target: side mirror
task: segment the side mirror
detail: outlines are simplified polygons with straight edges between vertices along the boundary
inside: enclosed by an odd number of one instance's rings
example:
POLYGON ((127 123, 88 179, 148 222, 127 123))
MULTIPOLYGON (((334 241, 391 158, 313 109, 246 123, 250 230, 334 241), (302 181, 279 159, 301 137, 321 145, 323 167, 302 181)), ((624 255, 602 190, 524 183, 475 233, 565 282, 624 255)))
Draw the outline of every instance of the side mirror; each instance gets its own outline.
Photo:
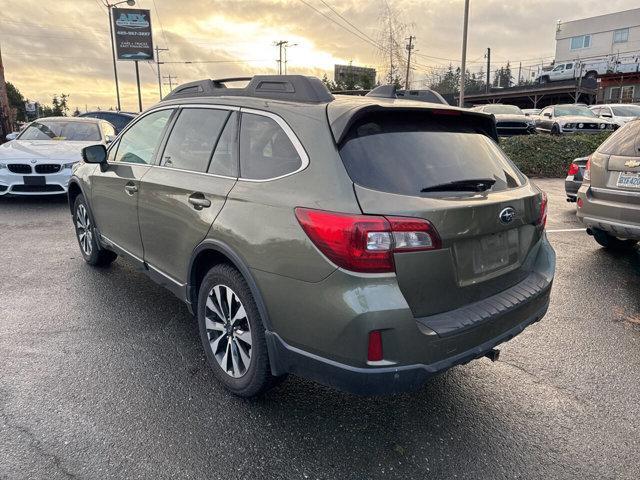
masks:
POLYGON ((82 156, 83 160, 87 163, 96 164, 106 164, 107 160, 107 151, 104 145, 100 144, 84 147, 82 150, 82 156))
POLYGON ((525 116, 528 116, 526 117, 530 116, 530 113, 525 113, 525 116))
POLYGON ((547 112, 546 112, 542 115, 548 118, 551 118, 551 113, 547 112))
POLYGON ((610 114, 604 113, 600 115, 602 116, 600 117, 607 118, 612 118, 612 115, 610 114))
POLYGON ((14 132, 13 132, 6 135, 6 140, 9 141, 15 140, 19 134, 20 133, 14 132))
POLYGON ((114 141, 116 137, 113 135, 106 135, 105 138, 106 143, 108 144, 114 141))

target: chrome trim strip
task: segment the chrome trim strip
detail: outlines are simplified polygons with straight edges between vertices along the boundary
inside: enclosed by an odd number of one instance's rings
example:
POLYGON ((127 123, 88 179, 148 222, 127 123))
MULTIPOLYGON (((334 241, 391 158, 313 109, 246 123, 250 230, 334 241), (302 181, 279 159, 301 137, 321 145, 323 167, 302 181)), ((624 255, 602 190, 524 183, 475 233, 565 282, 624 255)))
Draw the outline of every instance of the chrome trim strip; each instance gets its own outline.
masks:
POLYGON ((267 117, 273 119, 284 130, 297 152, 301 160, 301 166, 296 170, 280 176, 266 179, 248 179, 240 177, 239 176, 238 181, 257 183, 262 183, 284 178, 288 176, 293 175, 307 168, 309 164, 309 158, 302 144, 289 125, 278 115, 271 112, 243 107, 239 109, 241 113, 248 113, 267 117))
MULTIPOLYGON (((219 175, 206 172, 202 172, 193 170, 189 170, 177 168, 158 165, 149 165, 150 167, 155 168, 165 169, 173 171, 183 172, 190 173, 198 175, 203 175, 232 180, 237 180, 239 177, 235 177, 219 175)), ((118 163, 123 163, 122 161, 118 163)))
POLYGON ((144 264, 144 260, 136 255, 132 253, 107 237, 104 234, 100 233, 100 238, 108 243, 115 247, 119 249, 126 254, 130 256, 136 260, 144 264))
POLYGON ((147 267, 173 283, 177 286, 181 288, 186 286, 186 283, 181 283, 177 281, 177 280, 165 273, 152 265, 147 263, 147 267))
POLYGON ((636 198, 640 196, 640 191, 625 190, 619 189, 622 187, 617 187, 613 188, 609 187, 590 187, 590 190, 597 195, 597 194, 601 194, 622 197, 627 197, 636 198))

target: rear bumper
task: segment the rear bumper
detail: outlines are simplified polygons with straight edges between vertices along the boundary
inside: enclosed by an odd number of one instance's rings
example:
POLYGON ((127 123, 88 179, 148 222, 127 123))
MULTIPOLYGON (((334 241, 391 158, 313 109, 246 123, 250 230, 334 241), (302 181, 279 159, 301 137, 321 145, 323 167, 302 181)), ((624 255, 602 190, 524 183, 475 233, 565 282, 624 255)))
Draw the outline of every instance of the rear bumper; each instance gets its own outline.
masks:
POLYGON ((578 208, 577 215, 587 228, 604 230, 614 236, 627 239, 640 239, 640 192, 634 192, 597 188, 586 187, 580 189, 577 196, 582 200, 582 206, 578 208))
POLYGON ((292 373, 314 380, 320 383, 352 393, 364 395, 390 394, 416 390, 425 384, 430 378, 455 366, 464 364, 484 356, 496 346, 511 339, 520 333, 528 326, 540 320, 548 310, 550 285, 540 305, 533 313, 506 331, 466 351, 431 364, 420 364, 375 368, 364 368, 347 365, 310 353, 286 344, 276 333, 267 332, 267 344, 269 349, 272 372, 276 375, 292 373))
POLYGON ((579 189, 582 184, 582 180, 575 180, 574 176, 572 175, 566 177, 565 182, 565 190, 567 198, 572 201, 576 201, 577 193, 579 189))
MULTIPOLYGON (((328 315, 320 305, 310 309, 308 302, 295 308, 295 325, 303 328, 304 338, 285 335, 292 330, 279 323, 280 315, 272 316, 274 331, 267 332, 267 342, 273 375, 291 373, 314 380, 320 383, 357 394, 383 394, 414 390, 420 387, 431 377, 452 367, 483 356, 497 345, 512 338, 529 325, 541 319, 547 311, 555 268, 555 255, 546 238, 542 238, 538 249, 531 259, 532 272, 516 285, 494 295, 456 309, 427 317, 414 318, 402 297, 398 297, 399 304, 394 307, 394 289, 391 285, 359 286, 353 289, 357 294, 357 305, 368 305, 361 315, 344 318, 344 326, 337 317, 328 315), (366 338, 370 330, 382 330, 384 361, 378 362, 366 362, 366 338), (378 310, 371 310, 372 302, 378 302, 378 310), (367 299, 367 290, 375 297, 367 299)), ((329 295, 331 311, 335 315, 334 307, 339 306, 340 296, 329 295)), ((301 288, 295 295, 288 294, 289 310, 301 288)))

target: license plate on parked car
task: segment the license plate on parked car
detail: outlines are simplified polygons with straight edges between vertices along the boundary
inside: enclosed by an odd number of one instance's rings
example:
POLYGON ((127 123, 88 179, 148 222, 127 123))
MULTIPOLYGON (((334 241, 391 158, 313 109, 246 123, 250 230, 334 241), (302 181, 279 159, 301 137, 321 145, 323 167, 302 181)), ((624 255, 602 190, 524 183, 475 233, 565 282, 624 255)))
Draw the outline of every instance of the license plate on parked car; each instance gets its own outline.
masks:
POLYGON ((488 273, 507 266, 517 261, 517 256, 519 241, 519 237, 517 229, 513 229, 508 231, 485 236, 478 239, 474 242, 473 249, 473 269, 476 274, 488 273))
POLYGON ((44 176, 24 176, 23 179, 25 185, 38 186, 42 186, 46 185, 46 180, 44 176))
POLYGON ((640 172, 621 172, 618 178, 616 186, 626 188, 633 188, 640 189, 640 172))

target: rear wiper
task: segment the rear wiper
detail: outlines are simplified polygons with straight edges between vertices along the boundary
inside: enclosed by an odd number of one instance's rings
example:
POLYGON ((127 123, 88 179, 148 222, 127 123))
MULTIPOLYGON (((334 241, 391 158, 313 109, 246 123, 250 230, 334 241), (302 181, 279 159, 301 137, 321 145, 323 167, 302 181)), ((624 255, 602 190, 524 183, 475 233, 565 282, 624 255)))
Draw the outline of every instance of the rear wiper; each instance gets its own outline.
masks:
POLYGON ((493 179, 468 179, 462 180, 454 181, 423 188, 420 192, 458 191, 462 191, 483 192, 491 188, 496 181, 493 179))

